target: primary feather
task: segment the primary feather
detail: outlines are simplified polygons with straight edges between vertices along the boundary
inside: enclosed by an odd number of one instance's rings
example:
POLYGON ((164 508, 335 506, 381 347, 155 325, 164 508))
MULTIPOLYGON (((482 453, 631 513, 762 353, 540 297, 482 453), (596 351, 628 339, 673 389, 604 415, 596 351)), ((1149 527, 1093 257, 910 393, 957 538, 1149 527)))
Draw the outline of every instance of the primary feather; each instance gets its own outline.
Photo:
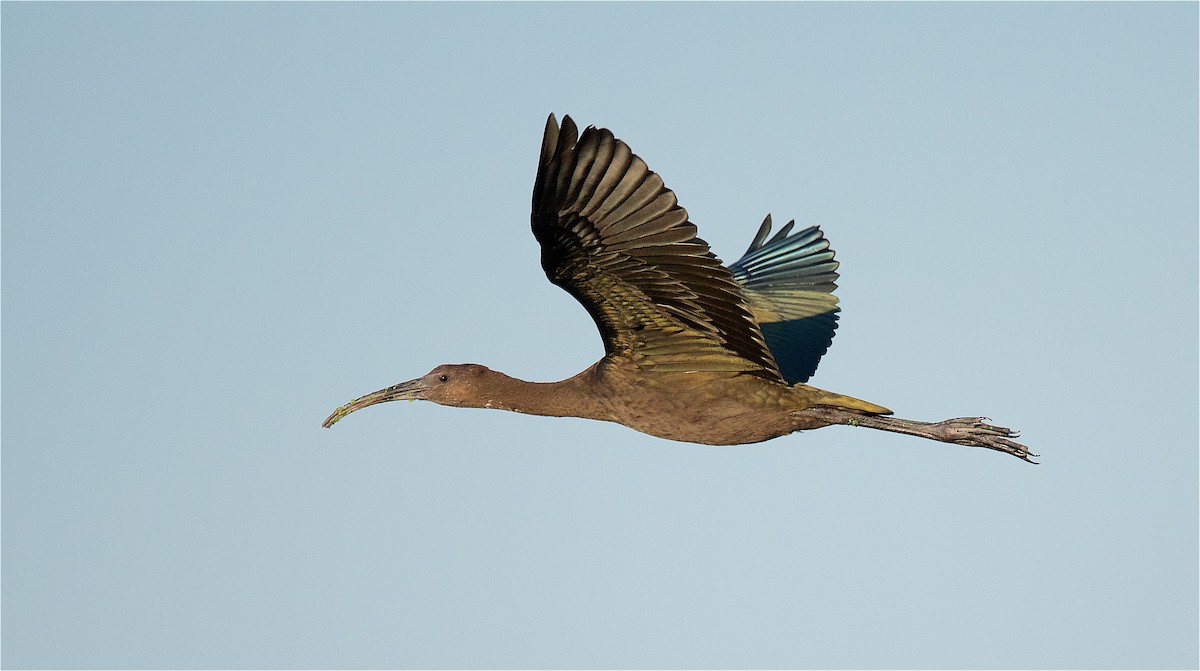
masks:
POLYGON ((607 354, 623 357, 644 370, 666 371, 744 372, 776 380, 783 380, 740 285, 696 233, 696 228, 658 175, 608 130, 588 127, 580 137, 571 117, 564 117, 561 129, 552 114, 547 121, 533 197, 531 227, 542 248, 542 265, 549 279, 573 295, 588 310, 599 328, 607 354))

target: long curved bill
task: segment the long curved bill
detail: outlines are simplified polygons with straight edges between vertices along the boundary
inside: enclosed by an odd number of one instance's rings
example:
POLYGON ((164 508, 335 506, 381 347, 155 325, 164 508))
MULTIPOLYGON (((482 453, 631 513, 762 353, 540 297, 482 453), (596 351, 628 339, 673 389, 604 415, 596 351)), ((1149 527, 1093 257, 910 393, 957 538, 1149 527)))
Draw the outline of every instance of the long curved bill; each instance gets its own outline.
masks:
POLYGON ((380 403, 398 400, 420 400, 425 398, 426 386, 423 379, 418 378, 377 391, 358 398, 336 409, 321 425, 325 428, 330 428, 337 422, 349 414, 357 410, 380 403))

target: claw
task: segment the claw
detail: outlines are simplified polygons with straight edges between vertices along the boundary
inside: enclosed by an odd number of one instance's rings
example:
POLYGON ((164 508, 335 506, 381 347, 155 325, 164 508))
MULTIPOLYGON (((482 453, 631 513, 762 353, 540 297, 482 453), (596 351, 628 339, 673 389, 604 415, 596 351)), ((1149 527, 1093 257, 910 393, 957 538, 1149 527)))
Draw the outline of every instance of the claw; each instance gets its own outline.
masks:
POLYGON ((1008 439, 1019 437, 1020 433, 1009 428, 995 426, 988 423, 991 419, 982 417, 949 419, 934 425, 940 428, 938 439, 962 445, 982 447, 1006 453, 1031 463, 1038 463, 1031 458, 1039 455, 1032 453, 1025 446, 1008 439))

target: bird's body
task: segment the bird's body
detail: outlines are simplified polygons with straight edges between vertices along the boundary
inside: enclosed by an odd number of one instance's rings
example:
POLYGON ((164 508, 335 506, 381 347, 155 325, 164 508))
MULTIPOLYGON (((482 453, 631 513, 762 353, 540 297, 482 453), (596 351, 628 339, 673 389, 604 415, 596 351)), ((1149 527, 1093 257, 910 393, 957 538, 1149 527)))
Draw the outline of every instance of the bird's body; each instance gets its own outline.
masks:
POLYGON ((739 373, 713 373, 700 375, 686 372, 665 372, 646 375, 629 366, 609 365, 596 367, 597 372, 603 371, 598 389, 622 390, 619 396, 608 395, 608 407, 614 421, 644 433, 672 440, 713 445, 728 445, 760 442, 791 433, 802 428, 816 428, 797 425, 791 413, 811 404, 804 386, 790 387, 739 373), (670 389, 673 393, 663 394, 660 389, 670 389))
POLYGON ((804 385, 788 386, 737 373, 700 374, 685 372, 646 373, 618 359, 606 358, 565 381, 544 383, 523 381, 475 364, 439 367, 430 373, 432 386, 443 373, 462 391, 450 391, 434 399, 446 405, 489 408, 543 416, 576 417, 615 422, 647 434, 672 440, 713 445, 729 445, 761 442, 800 430, 818 428, 830 423, 799 412, 816 405, 828 405, 861 412, 888 413, 886 408, 804 385))
POLYGON ((603 381, 594 386, 599 390, 619 390, 621 395, 606 394, 606 404, 612 420, 647 434, 678 441, 715 445, 731 445, 761 442, 802 430, 826 427, 830 422, 804 414, 805 410, 821 404, 853 411, 881 414, 889 412, 886 408, 805 385, 788 386, 753 376, 731 373, 700 375, 683 372, 660 373, 646 376, 634 369, 615 366, 597 366, 604 371, 603 381), (663 394, 661 389, 670 389, 673 393, 663 394))
POLYGON ((839 424, 869 427, 1002 451, 1029 461, 1029 450, 1009 439, 1017 434, 974 417, 926 423, 894 418, 886 407, 805 385, 832 340, 839 308, 834 294, 837 264, 822 233, 815 226, 791 234, 792 222, 767 241, 772 226, 768 215, 746 254, 727 268, 715 257, 657 174, 609 131, 589 126, 580 137, 569 116, 560 128, 551 114, 546 127, 534 190, 532 229, 541 246, 542 265, 549 279, 573 295, 595 320, 606 348, 603 359, 566 381, 543 383, 521 381, 477 364, 442 365, 422 377, 364 396, 336 410, 324 423, 328 427, 356 409, 391 400, 424 399, 451 406, 492 408, 537 415, 581 417, 619 423, 641 432, 671 440, 716 445, 755 443, 803 430, 839 424))

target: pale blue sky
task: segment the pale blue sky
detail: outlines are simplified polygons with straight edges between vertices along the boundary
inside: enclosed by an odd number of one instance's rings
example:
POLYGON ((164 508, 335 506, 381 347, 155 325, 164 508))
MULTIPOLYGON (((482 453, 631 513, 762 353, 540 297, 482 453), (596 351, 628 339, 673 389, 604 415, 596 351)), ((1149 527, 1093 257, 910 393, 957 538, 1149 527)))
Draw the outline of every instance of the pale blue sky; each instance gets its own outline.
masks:
POLYGON ((31 4, 3 3, 3 664, 7 667, 1197 667, 1197 4, 31 4), (823 226, 841 261, 842 326, 813 384, 880 403, 913 420, 982 414, 1019 429, 1045 462, 1037 468, 1001 454, 839 426, 747 447, 715 448, 667 442, 604 423, 397 403, 368 409, 325 431, 319 423, 337 404, 448 362, 478 362, 529 380, 561 379, 593 362, 602 348, 586 312, 543 277, 527 216, 541 132, 548 112, 611 128, 663 176, 719 255, 730 261, 745 248, 764 214, 823 226))

